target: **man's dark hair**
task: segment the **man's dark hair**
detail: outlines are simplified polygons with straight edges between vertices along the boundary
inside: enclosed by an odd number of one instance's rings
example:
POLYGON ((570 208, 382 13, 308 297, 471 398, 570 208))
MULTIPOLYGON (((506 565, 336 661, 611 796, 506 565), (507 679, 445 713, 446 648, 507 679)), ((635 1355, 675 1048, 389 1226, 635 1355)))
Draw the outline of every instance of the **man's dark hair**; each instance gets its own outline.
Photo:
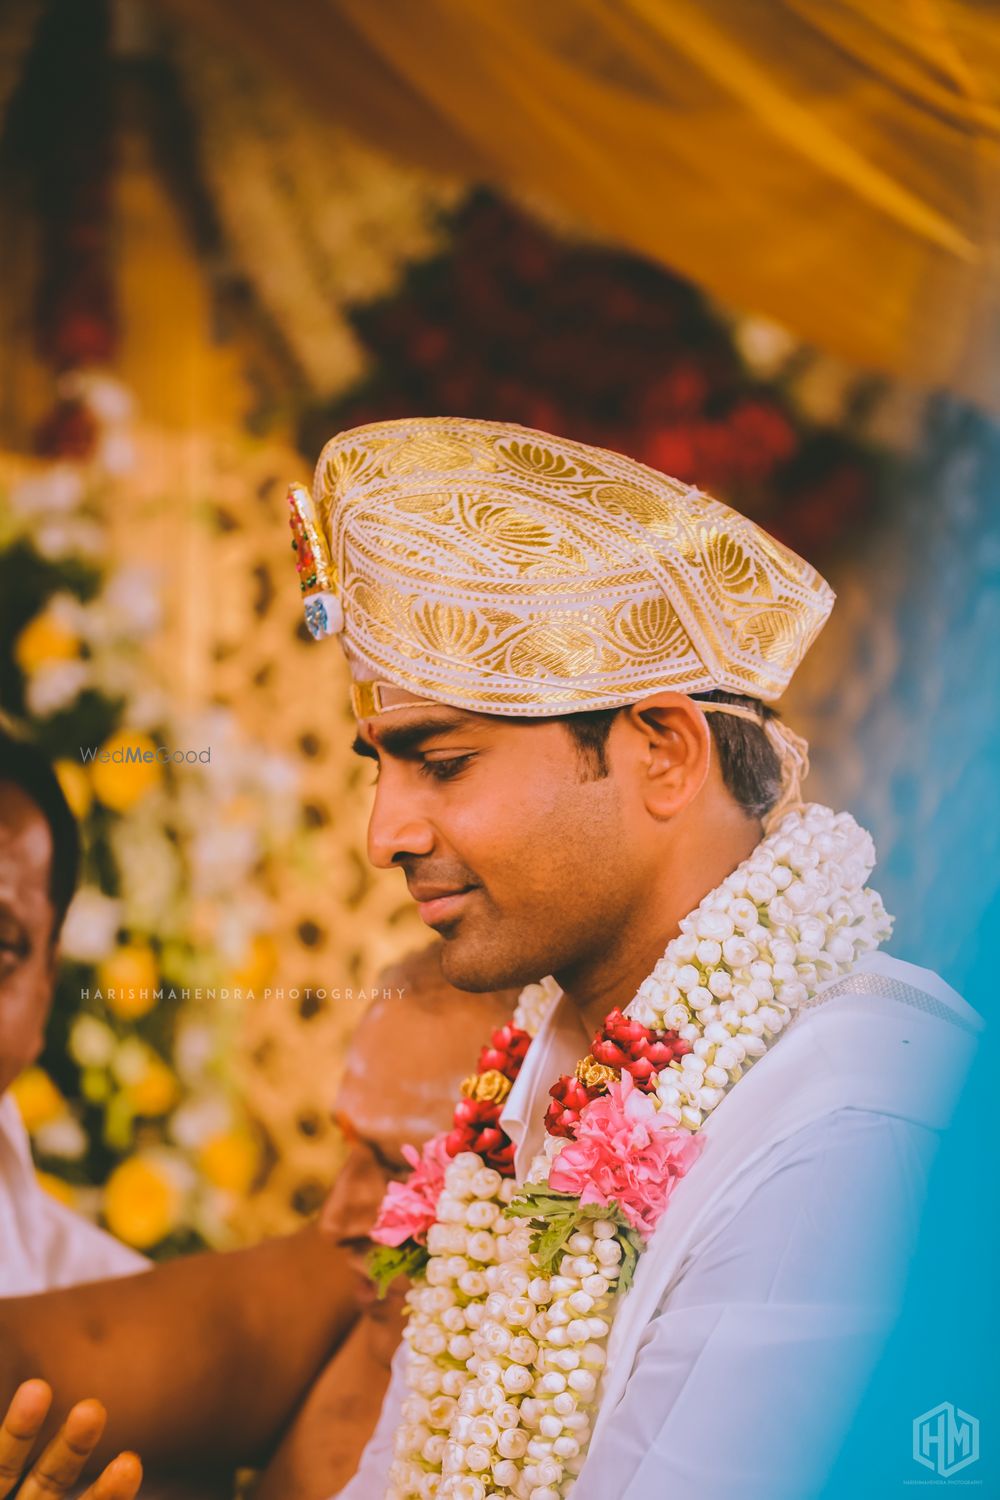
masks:
MULTIPOLYGON (((724 784, 737 803, 749 817, 761 818, 777 803, 781 788, 781 765, 778 755, 762 727, 739 716, 711 713, 706 716, 715 743, 724 784)), ((589 779, 599 779, 608 775, 606 751, 612 725, 621 708, 567 714, 560 718, 576 742, 589 779)), ((756 699, 718 690, 691 695, 693 701, 726 703, 751 708, 764 719, 777 717, 775 710, 756 699)))
POLYGON ((15 785, 32 801, 44 817, 51 831, 52 849, 49 882, 49 894, 54 916, 52 932, 54 941, 60 930, 77 883, 80 860, 80 842, 78 826, 50 761, 36 745, 11 733, 0 723, 0 784, 15 785))

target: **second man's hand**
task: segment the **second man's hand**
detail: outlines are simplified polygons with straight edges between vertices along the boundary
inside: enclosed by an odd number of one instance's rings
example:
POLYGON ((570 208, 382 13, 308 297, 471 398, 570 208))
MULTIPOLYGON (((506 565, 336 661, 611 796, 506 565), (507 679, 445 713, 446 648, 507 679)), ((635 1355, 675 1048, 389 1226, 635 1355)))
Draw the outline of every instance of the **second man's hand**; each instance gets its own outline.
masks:
MULTIPOLYGON (((34 1379, 22 1383, 13 1395, 0 1429, 0 1500, 6 1500, 20 1484, 17 1500, 56 1500, 69 1495, 104 1431, 107 1414, 100 1402, 89 1398, 74 1405, 56 1435, 25 1476, 33 1448, 51 1407, 52 1391, 45 1381, 34 1379)), ((142 1480, 142 1466, 136 1454, 122 1453, 112 1460, 79 1500, 136 1500, 142 1480)))

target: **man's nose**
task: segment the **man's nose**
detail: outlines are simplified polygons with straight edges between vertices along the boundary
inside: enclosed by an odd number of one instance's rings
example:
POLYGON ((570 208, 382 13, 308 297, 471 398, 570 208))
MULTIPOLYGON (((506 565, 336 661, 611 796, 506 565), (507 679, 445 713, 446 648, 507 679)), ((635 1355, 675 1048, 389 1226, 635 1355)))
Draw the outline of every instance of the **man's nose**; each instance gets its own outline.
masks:
POLYGON ((395 777, 383 770, 377 785, 367 833, 367 848, 369 861, 378 868, 390 868, 404 855, 423 856, 433 851, 435 837, 433 827, 420 810, 418 799, 395 777))

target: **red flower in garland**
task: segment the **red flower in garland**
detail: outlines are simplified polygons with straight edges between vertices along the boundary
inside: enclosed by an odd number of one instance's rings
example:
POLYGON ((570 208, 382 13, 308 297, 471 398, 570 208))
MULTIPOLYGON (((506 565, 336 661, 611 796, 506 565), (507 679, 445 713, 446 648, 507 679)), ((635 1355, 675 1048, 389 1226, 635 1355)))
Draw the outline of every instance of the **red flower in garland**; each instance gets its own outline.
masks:
POLYGON ((455 1156, 465 1151, 471 1151, 481 1156, 486 1164, 506 1176, 513 1176, 514 1143, 498 1126, 502 1105, 496 1102, 465 1098, 455 1107, 453 1128, 446 1138, 446 1150, 449 1156, 455 1156))
POLYGON ((487 1164, 505 1176, 513 1176, 514 1143, 498 1125, 504 1102, 521 1068, 531 1040, 530 1034, 511 1024, 493 1030, 489 1044, 480 1051, 477 1072, 462 1083, 463 1098, 455 1108, 452 1127, 444 1147, 451 1157, 468 1150, 479 1154, 487 1164))
POLYGON ((570 1138, 574 1137, 580 1114, 585 1105, 605 1090, 607 1084, 589 1085, 578 1076, 564 1075, 548 1090, 554 1102, 546 1110, 545 1121, 546 1131, 552 1135, 570 1138))
POLYGON ((624 1016, 619 1008, 609 1013, 600 1032, 596 1033, 592 1047, 592 1055, 599 1062, 608 1067, 629 1072, 639 1088, 648 1093, 652 1091, 652 1077, 672 1061, 691 1051, 690 1043, 680 1038, 676 1031, 654 1031, 624 1016))
POLYGON ((480 1073, 494 1068, 507 1076, 512 1082, 516 1079, 528 1050, 531 1039, 529 1033, 511 1024, 493 1030, 489 1045, 481 1050, 477 1065, 480 1073))
POLYGON ((549 1134, 574 1139, 582 1108, 605 1092, 626 1071, 641 1091, 648 1094, 653 1091, 653 1078, 675 1058, 682 1056, 691 1050, 691 1046, 674 1031, 654 1031, 627 1017, 617 1007, 607 1017, 600 1031, 595 1034, 590 1055, 581 1061, 574 1076, 564 1075, 549 1090, 553 1102, 546 1111, 545 1124, 549 1134))

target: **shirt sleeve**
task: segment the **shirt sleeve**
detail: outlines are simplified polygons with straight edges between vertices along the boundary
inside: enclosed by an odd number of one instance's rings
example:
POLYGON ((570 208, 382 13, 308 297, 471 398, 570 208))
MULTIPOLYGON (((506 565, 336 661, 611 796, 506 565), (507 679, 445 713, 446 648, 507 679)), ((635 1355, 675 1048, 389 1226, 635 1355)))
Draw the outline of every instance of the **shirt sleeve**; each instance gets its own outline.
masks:
POLYGON ((693 1494, 704 1500, 806 1500, 821 1490, 899 1307, 910 1252, 916 1236, 937 1135, 921 1125, 866 1111, 847 1109, 834 1112, 775 1148, 762 1165, 763 1179, 744 1205, 724 1223, 718 1215, 650 1321, 622 1398, 596 1438, 573 1491, 574 1500, 663 1500, 663 1496, 693 1494))
POLYGON ((75 1212, 37 1189, 39 1196, 38 1225, 40 1240, 34 1248, 44 1266, 46 1291, 79 1284, 130 1275, 151 1268, 148 1260, 75 1212))

